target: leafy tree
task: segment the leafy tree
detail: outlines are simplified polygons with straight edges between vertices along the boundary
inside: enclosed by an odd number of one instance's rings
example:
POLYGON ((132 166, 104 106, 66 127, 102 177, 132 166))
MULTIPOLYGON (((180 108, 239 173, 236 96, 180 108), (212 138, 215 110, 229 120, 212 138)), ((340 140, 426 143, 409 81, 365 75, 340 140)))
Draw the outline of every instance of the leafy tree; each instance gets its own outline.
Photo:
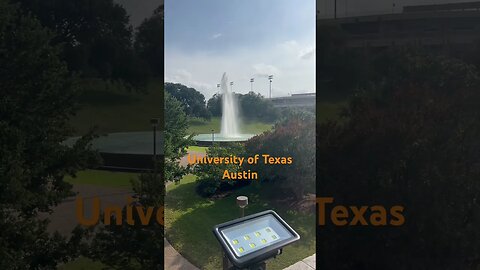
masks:
POLYGON ((174 97, 183 104, 184 112, 189 116, 205 118, 209 119, 211 115, 206 108, 205 96, 193 88, 188 87, 184 85, 176 83, 165 83, 165 91, 174 97))
POLYGON ((404 205, 406 223, 399 228, 351 227, 347 229, 329 226, 318 230, 317 237, 322 255, 319 264, 325 268, 348 269, 476 269, 480 264, 480 236, 477 229, 480 225, 478 195, 480 191, 479 179, 480 175, 480 145, 477 140, 480 135, 480 83, 478 70, 457 60, 410 50, 395 50, 385 57, 383 73, 378 73, 378 79, 372 86, 357 94, 346 110, 344 119, 321 124, 318 128, 317 147, 318 160, 317 177, 317 196, 335 197, 335 203, 347 205, 404 205), (412 246, 416 253, 412 257, 412 246))
MULTIPOLYGON (((157 217, 157 211, 161 211, 163 220, 163 210, 165 191, 165 182, 162 174, 155 172, 142 173, 138 180, 133 181, 134 191, 138 198, 129 204, 132 208, 132 215, 134 224, 128 224, 127 217, 127 210, 124 206, 122 213, 122 225, 116 225, 116 216, 112 217, 111 225, 100 224, 86 232, 87 237, 90 241, 89 248, 84 251, 83 255, 97 261, 101 261, 112 269, 162 269, 164 264, 164 228, 163 223, 159 223, 157 217), (142 223, 137 207, 141 207, 144 214, 148 212, 149 207, 153 209, 150 221, 146 225, 142 223)), ((158 172, 162 172, 163 162, 159 161, 157 165, 158 172)))
MULTIPOLYGON (((236 94, 237 99, 240 107, 241 116, 247 120, 256 120, 269 122, 273 122, 279 118, 279 113, 277 109, 273 107, 272 103, 264 98, 261 94, 250 91, 246 94, 236 94)), ((222 116, 222 94, 216 94, 209 99, 207 103, 207 107, 212 116, 222 116)))
POLYGON ((91 78, 101 78, 107 80, 114 80, 123 81, 130 85, 142 87, 146 77, 142 66, 143 64, 135 55, 132 44, 132 31, 127 14, 123 7, 110 0, 99 0, 95 1, 85 0, 62 1, 48 0, 15 0, 26 10, 32 13, 41 21, 42 25, 53 30, 56 35, 52 41, 53 44, 59 44, 63 46, 62 58, 68 63, 69 70, 81 73, 82 77, 91 78))
POLYGON ((207 104, 207 108, 210 113, 212 116, 216 116, 218 117, 222 115, 222 95, 217 93, 216 93, 208 100, 207 104))
MULTIPOLYGON (((197 177, 197 191, 200 195, 208 197, 249 183, 249 181, 238 181, 236 180, 222 179, 225 169, 229 172, 234 173, 241 171, 243 169, 237 164, 197 164, 194 169, 194 173, 197 177)), ((220 146, 214 145, 208 148, 206 155, 208 157, 223 157, 234 156, 241 157, 245 155, 245 148, 240 144, 232 144, 225 146, 220 146)))
POLYGON ((164 45, 164 6, 160 5, 154 12, 153 16, 144 20, 137 30, 135 41, 135 48, 140 57, 147 62, 153 75, 156 76, 164 76, 164 53, 163 49, 164 45))
POLYGON ((293 112, 275 125, 274 129, 254 137, 247 142, 246 147, 246 151, 248 156, 260 155, 267 154, 274 157, 291 157, 293 161, 291 165, 285 164, 264 165, 263 161, 253 167, 253 170, 258 171, 259 177, 262 181, 274 184, 279 197, 285 198, 285 197, 297 200, 301 199, 309 193, 314 193, 315 185, 315 150, 313 146, 315 143, 315 119, 312 114, 305 112, 293 112))
POLYGON ((249 93, 238 96, 242 114, 242 117, 252 120, 258 120, 270 122, 277 120, 278 116, 278 111, 274 108, 272 103, 264 98, 261 94, 250 91, 249 93))
POLYGON ((74 175, 76 171, 83 169, 97 161, 96 156, 90 149, 91 135, 84 136, 71 148, 63 144, 66 138, 72 134, 67 122, 75 111, 75 99, 77 91, 64 63, 59 58, 59 48, 51 46, 52 33, 41 26, 37 20, 20 12, 17 6, 11 5, 5 0, 0 0, 0 172, 0 269, 29 269, 54 268, 58 263, 67 261, 76 256, 76 247, 80 239, 74 236, 68 241, 57 233, 50 235, 46 229, 49 220, 40 218, 38 214, 52 211, 52 207, 73 194, 70 184, 63 180, 65 175, 74 175))
POLYGON ((186 149, 188 146, 192 144, 191 136, 188 136, 188 119, 185 113, 182 104, 175 98, 165 91, 165 103, 164 107, 165 111, 164 113, 165 117, 164 144, 165 168, 165 177, 166 181, 178 181, 188 172, 188 168, 182 167, 179 163, 180 159, 187 154, 186 149))

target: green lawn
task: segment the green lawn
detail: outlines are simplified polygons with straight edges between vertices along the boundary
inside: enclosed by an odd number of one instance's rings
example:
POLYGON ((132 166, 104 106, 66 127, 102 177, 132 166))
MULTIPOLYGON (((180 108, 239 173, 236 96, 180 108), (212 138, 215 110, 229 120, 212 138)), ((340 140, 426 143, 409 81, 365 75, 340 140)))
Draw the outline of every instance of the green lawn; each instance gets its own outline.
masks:
POLYGON ((206 153, 206 151, 208 148, 209 147, 195 146, 189 146, 187 149, 187 151, 191 151, 201 153, 206 153))
POLYGON ((151 126, 149 122, 152 117, 157 117, 161 118, 163 115, 163 85, 158 81, 153 81, 148 84, 147 93, 128 92, 127 90, 117 89, 106 89, 93 86, 84 93, 80 98, 81 106, 79 112, 71 119, 71 123, 74 128, 77 135, 84 134, 91 127, 97 125, 99 133, 123 132, 128 131, 142 131, 151 130, 151 126))
POLYGON ((86 170, 77 173, 77 177, 75 178, 68 176, 64 179, 68 182, 72 184, 81 184, 94 185, 106 187, 131 188, 131 184, 130 180, 139 177, 137 173, 116 172, 97 170, 86 170))
MULTIPOLYGON (((220 133, 221 117, 212 117, 211 120, 205 120, 197 118, 191 118, 189 122, 190 126, 188 132, 197 134, 204 133, 211 133, 213 129, 215 133, 220 133)), ((268 130, 272 128, 273 123, 267 123, 252 121, 247 122, 240 123, 240 129, 243 133, 247 133, 258 134, 268 130)))
MULTIPOLYGON (((195 177, 190 175, 182 179, 179 185, 171 184, 167 188, 165 216, 166 236, 175 249, 191 262, 201 269, 221 269, 221 248, 212 233, 213 226, 239 217, 239 210, 235 203, 236 196, 245 195, 249 197, 249 205, 246 209, 246 214, 251 214, 272 208, 269 203, 261 198, 262 188, 258 185, 251 185, 236 191, 228 197, 212 201, 198 196, 195 192, 195 177)), ((284 253, 276 259, 268 261, 268 269, 282 269, 315 253, 315 213, 303 214, 287 209, 274 208, 301 236, 301 240, 293 245, 284 248, 284 253)))

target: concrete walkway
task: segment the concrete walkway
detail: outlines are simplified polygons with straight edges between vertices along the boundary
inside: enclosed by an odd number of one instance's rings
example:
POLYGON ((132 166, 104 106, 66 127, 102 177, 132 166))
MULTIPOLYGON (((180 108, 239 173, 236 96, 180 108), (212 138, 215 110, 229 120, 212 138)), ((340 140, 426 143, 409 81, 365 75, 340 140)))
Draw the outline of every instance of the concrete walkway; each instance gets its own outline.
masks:
POLYGON ((288 267, 283 270, 309 270, 316 269, 316 254, 314 254, 310 256, 288 267))
MULTIPOLYGON (((169 270, 200 270, 196 267, 187 260, 172 247, 168 241, 164 238, 164 259, 165 257, 164 269, 169 270)), ((284 269, 285 270, 312 270, 316 269, 316 253, 284 269)))
POLYGON ((188 261, 172 247, 168 241, 164 238, 164 269, 169 270, 200 270, 188 261))

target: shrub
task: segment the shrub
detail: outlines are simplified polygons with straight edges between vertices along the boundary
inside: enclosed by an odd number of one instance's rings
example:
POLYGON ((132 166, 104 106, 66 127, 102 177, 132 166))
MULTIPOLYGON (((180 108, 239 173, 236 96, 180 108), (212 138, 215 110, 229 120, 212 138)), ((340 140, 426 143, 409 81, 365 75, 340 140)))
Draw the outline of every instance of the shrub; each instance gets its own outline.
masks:
MULTIPOLYGON (((249 181, 222 180, 222 177, 225 170, 232 172, 239 172, 242 168, 237 164, 197 164, 194 168, 194 173, 197 177, 197 185, 196 189, 198 194, 202 196, 207 197, 239 187, 249 183, 249 181)), ((223 147, 215 145, 207 149, 207 157, 222 157, 235 156, 240 157, 244 155, 244 147, 240 144, 231 144, 223 147)))

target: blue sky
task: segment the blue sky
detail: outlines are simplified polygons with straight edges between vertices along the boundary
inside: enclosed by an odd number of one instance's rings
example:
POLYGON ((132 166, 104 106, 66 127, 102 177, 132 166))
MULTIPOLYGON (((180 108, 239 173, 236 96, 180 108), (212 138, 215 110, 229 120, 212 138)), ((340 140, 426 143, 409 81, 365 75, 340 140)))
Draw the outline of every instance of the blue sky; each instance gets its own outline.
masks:
POLYGON ((266 96, 268 92, 268 81, 266 76, 274 74, 273 89, 273 96, 282 96, 290 93, 315 92, 315 0, 309 0, 187 0, 171 0, 165 2, 165 73, 166 81, 182 83, 200 90, 208 98, 217 91, 216 84, 220 81, 223 71, 228 73, 230 81, 234 81, 234 92, 247 93, 250 89, 250 78, 255 78, 254 90, 266 96))

